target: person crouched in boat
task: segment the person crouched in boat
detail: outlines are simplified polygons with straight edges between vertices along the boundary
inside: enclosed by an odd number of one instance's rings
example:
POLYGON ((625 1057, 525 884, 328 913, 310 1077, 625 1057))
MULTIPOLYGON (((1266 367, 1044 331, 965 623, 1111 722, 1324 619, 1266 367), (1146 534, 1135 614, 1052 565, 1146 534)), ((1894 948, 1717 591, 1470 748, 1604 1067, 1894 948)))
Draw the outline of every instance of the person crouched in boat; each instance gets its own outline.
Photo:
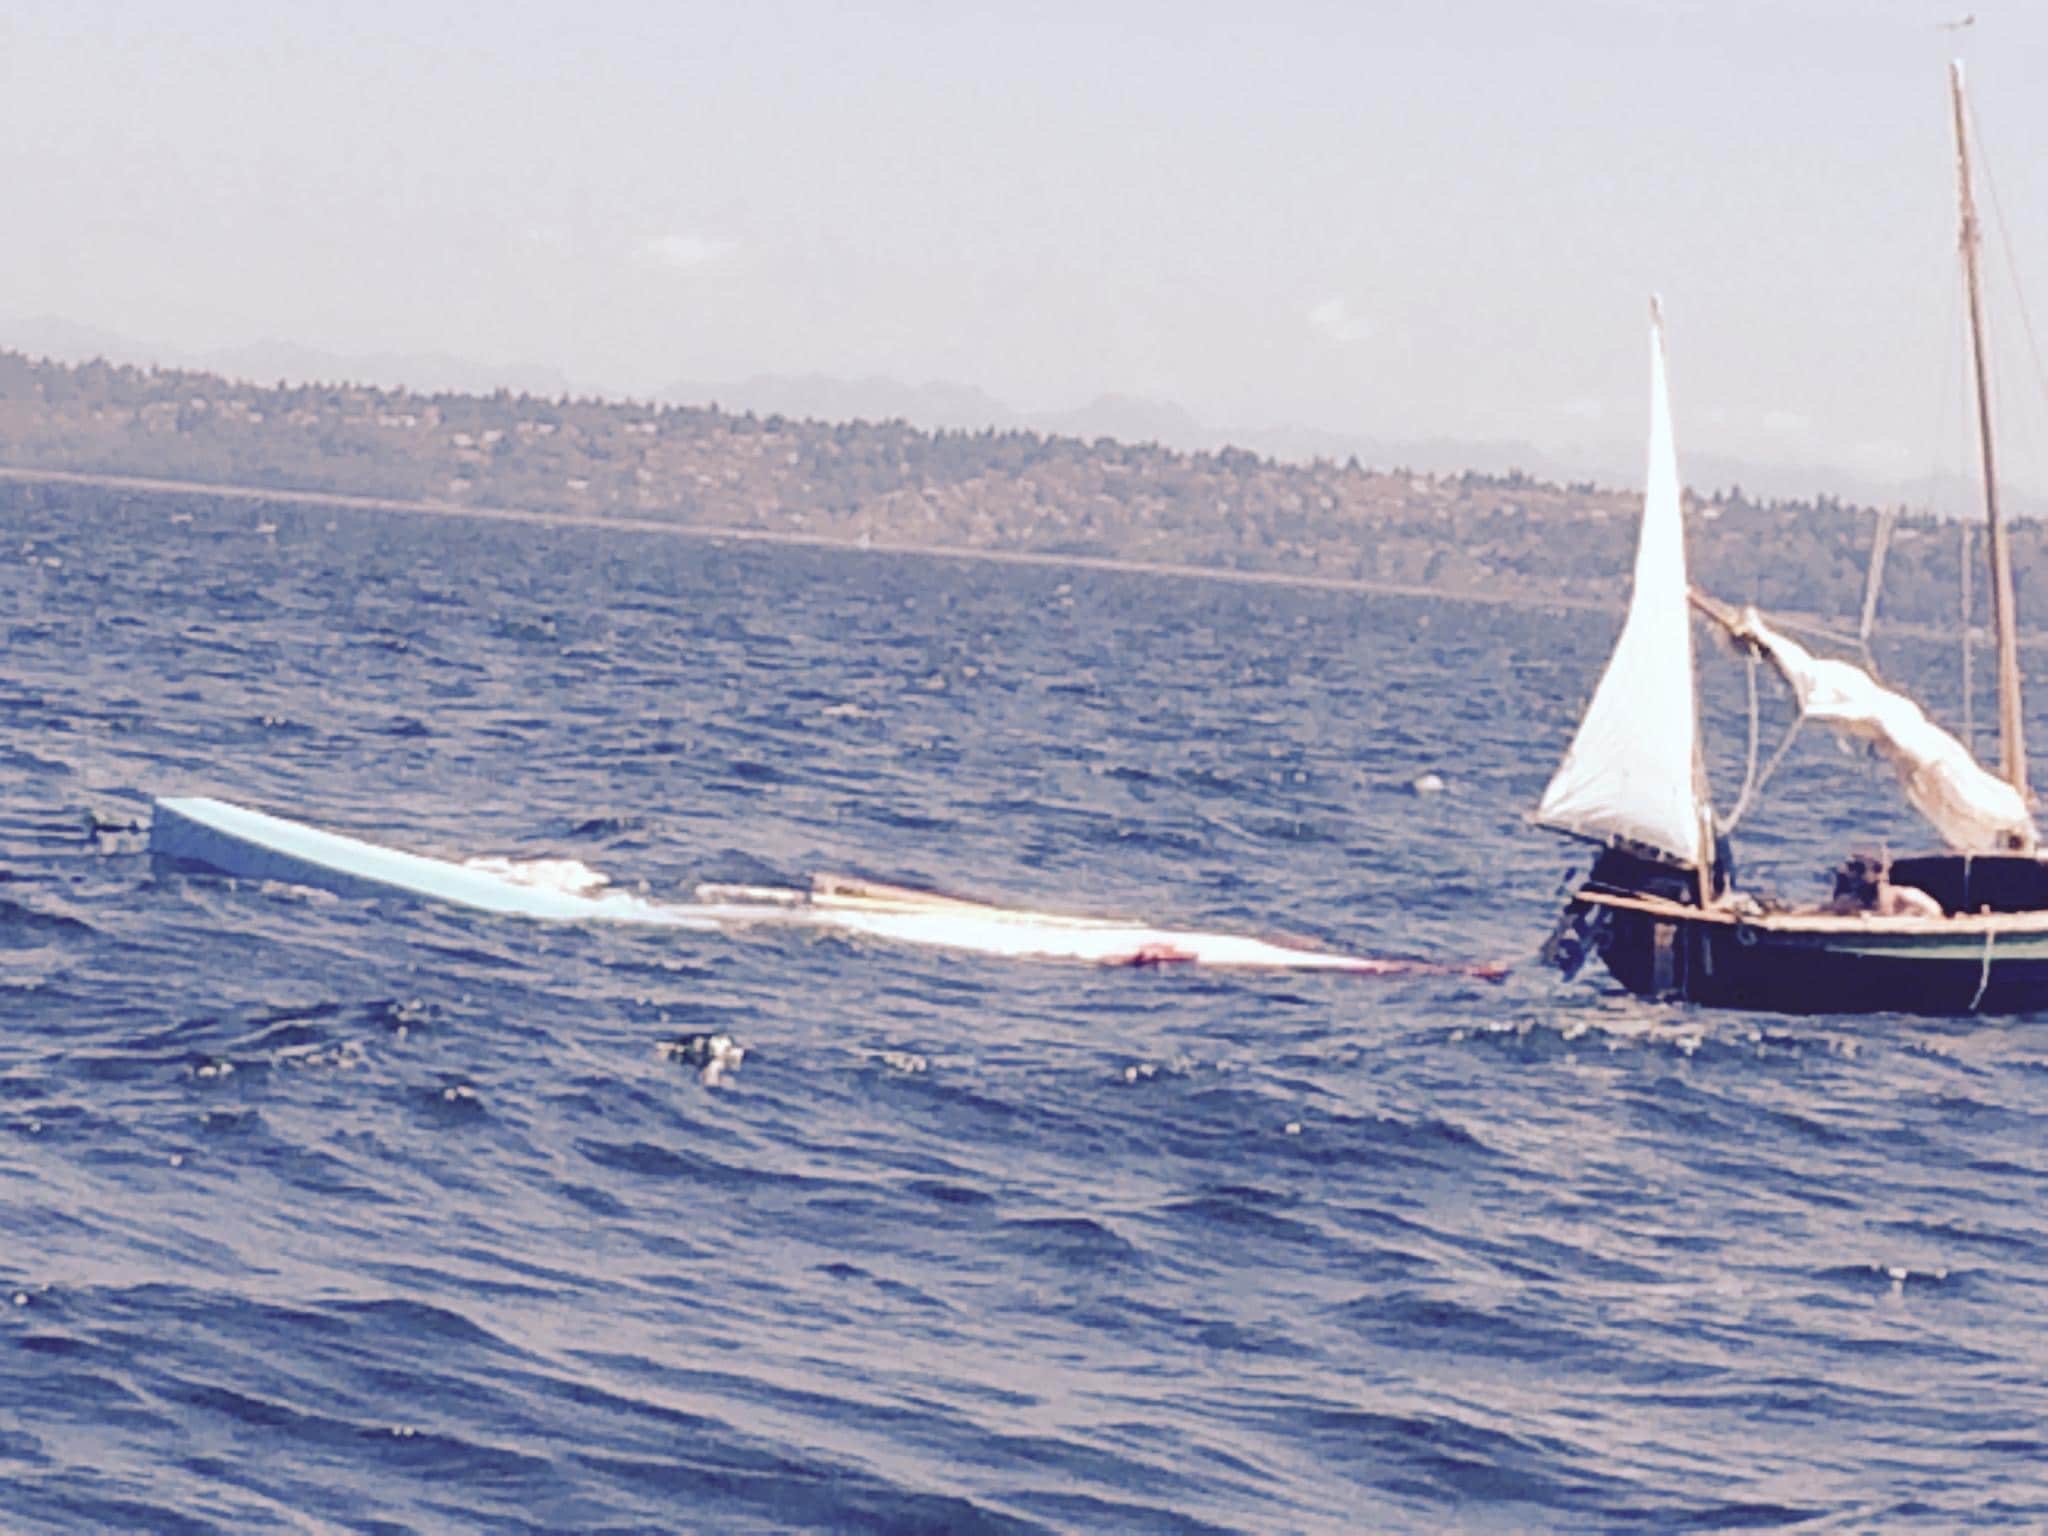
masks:
POLYGON ((1945 915, 1939 903, 1925 891, 1913 886, 1892 883, 1888 876, 1888 861, 1864 855, 1849 857, 1836 873, 1834 898, 1827 910, 1844 915, 1906 916, 1939 918, 1945 915))

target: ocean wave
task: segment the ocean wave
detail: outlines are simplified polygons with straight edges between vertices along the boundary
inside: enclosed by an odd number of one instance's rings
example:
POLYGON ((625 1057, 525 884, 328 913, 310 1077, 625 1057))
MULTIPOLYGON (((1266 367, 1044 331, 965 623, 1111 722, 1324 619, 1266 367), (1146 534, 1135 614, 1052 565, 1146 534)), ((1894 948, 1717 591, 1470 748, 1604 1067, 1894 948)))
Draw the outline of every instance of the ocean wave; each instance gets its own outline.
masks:
MULTIPOLYGON (((15 506, 20 538, 62 561, 0 591, 10 642, 0 779, 0 1343, 0 1525, 31 1530, 1425 1530, 2038 1527, 2043 1273, 2043 1042, 2032 1022, 1753 1018, 1642 1004, 1592 976, 1221 972, 1169 958, 1105 969, 1157 940, 1202 950, 1272 926, 1305 935, 1291 953, 1467 961, 1532 953, 1570 857, 1521 825, 1548 761, 1607 642, 1584 618, 1071 573, 370 516, 167 521, 155 504, 15 506), (508 884, 662 921, 549 924, 153 865, 134 831, 152 796, 226 795, 445 858, 485 857, 508 884), (997 903, 817 902, 809 872, 849 868, 997 903), (1146 939, 1073 923, 1143 913, 1146 939)), ((1853 759, 1793 757, 1779 780, 1883 836, 1891 787, 1853 759)), ((1797 893, 1834 850, 1757 811, 1758 878, 1797 893)), ((1708 695, 1713 736, 1741 742, 1743 699, 1708 695)), ((1947 663, 1901 651, 1888 674, 1947 663)))

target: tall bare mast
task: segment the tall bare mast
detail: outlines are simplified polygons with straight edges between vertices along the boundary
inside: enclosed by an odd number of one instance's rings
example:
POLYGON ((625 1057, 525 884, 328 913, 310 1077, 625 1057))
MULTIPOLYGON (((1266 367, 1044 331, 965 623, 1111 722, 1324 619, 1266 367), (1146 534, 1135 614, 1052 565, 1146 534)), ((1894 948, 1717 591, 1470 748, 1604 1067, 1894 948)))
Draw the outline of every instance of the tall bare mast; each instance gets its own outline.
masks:
POLYGON ((1965 267, 1991 577, 1991 595, 1997 654, 2000 774, 2030 800, 2016 633, 2015 603, 2009 558, 1999 509, 1988 390, 1978 258, 1980 230, 1973 196, 1962 65, 1960 59, 1951 64, 1951 87, 1959 182, 1961 250, 1965 267))

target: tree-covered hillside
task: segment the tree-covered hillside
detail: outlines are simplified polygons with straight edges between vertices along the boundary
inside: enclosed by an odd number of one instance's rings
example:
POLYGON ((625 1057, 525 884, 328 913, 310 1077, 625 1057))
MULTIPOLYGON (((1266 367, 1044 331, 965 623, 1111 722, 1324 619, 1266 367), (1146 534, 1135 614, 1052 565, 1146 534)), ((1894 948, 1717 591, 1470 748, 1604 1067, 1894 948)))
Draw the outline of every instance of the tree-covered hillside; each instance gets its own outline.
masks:
MULTIPOLYGON (((828 424, 696 408, 586 399, 422 394, 350 385, 250 384, 199 373, 104 364, 60 365, 0 351, 0 465, 353 494, 601 517, 622 516, 880 542, 1074 553, 1545 597, 1618 599, 1635 544, 1634 493, 1541 483, 1524 476, 1432 475, 1346 463, 1284 464, 1232 449, 1210 454, 1018 432, 927 432, 899 422, 828 424)), ((1690 501, 1696 579, 1718 594, 1775 608, 1844 615, 1858 609, 1876 512, 1833 502, 1753 502, 1731 489, 1690 501)), ((1951 625, 1957 612, 1959 544, 1954 528, 1908 514, 1900 520, 1885 577, 1883 611, 1892 620, 1951 625)), ((2015 529, 2016 564, 2023 590, 2048 593, 2048 542, 2031 522, 2015 529)))

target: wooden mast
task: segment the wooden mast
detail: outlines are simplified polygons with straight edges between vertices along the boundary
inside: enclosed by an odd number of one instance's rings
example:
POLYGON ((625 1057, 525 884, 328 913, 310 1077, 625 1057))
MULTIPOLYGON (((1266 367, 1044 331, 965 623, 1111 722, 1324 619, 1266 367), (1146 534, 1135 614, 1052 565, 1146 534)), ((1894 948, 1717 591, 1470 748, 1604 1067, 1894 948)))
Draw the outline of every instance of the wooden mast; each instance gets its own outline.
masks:
POLYGON ((1965 267, 1991 577, 1991 595, 1997 655, 2000 775, 2030 801, 2016 633, 2016 615, 2011 571, 1998 502, 1977 252, 1981 237, 1973 195, 1961 60, 1951 64, 1951 91, 1958 166, 1960 209, 1960 243, 1965 267))

